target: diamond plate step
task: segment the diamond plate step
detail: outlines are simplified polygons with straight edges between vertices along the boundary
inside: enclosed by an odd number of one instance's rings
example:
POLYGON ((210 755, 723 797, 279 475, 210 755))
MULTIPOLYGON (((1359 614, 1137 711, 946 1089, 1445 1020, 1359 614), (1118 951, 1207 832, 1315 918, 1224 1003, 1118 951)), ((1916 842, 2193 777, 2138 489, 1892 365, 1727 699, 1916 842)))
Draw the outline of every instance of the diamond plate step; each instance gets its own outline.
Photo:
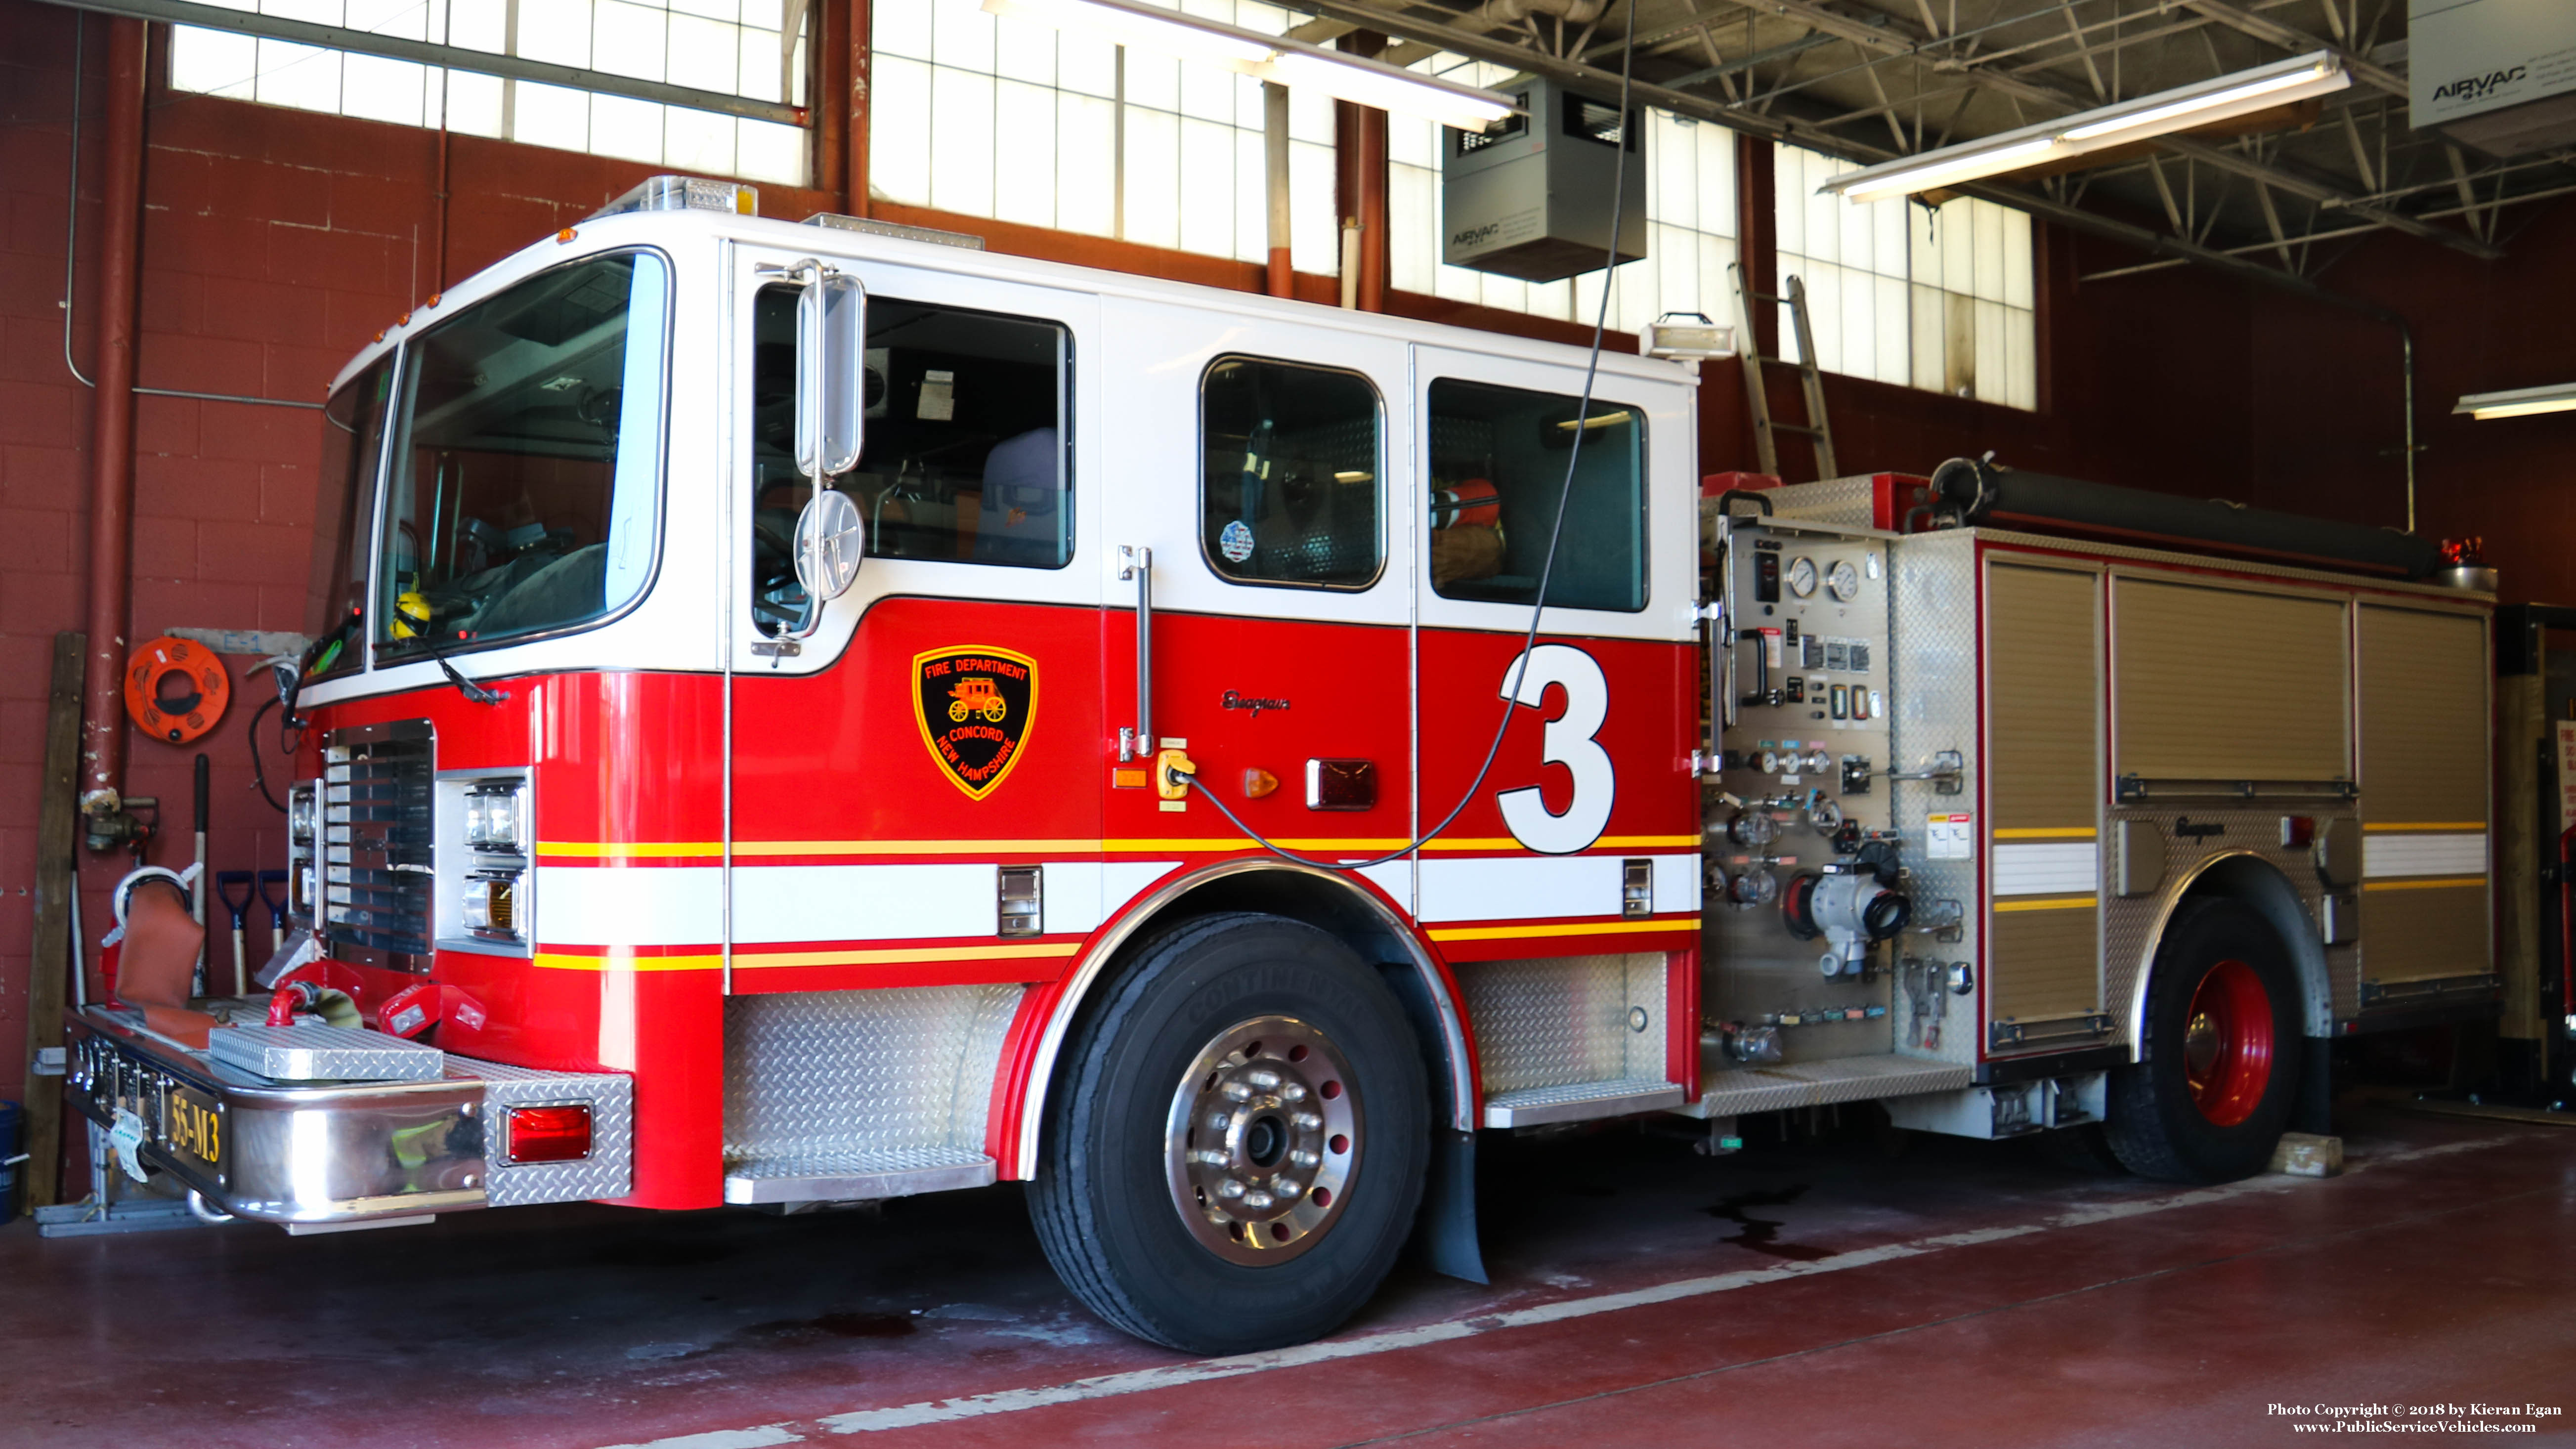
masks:
POLYGON ((1486 1099, 1484 1125, 1491 1128, 1516 1127, 1604 1118, 1665 1109, 1681 1105, 1685 1090, 1678 1084, 1651 1078, 1621 1078, 1518 1090, 1491 1095, 1486 1099))
POLYGON ((1701 1100, 1679 1109, 1685 1115, 1697 1117, 1723 1116, 1960 1089, 1973 1085, 1974 1068, 1887 1053, 1804 1063, 1704 1071, 1701 1100))
POLYGON ((829 1152, 747 1158, 727 1163, 724 1199, 731 1204, 872 1200, 988 1185, 998 1180, 995 1160, 979 1152, 942 1146, 858 1152, 829 1152))

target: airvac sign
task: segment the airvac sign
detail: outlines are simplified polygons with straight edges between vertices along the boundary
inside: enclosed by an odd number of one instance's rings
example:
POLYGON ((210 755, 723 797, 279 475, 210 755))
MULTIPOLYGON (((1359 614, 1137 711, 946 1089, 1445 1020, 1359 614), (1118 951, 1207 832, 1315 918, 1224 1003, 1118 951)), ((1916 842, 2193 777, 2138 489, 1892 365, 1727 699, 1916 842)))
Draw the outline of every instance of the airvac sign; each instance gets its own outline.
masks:
POLYGON ((2411 0, 2407 62, 2412 126, 2421 129, 2576 90, 2576 4, 2568 0, 2411 0))

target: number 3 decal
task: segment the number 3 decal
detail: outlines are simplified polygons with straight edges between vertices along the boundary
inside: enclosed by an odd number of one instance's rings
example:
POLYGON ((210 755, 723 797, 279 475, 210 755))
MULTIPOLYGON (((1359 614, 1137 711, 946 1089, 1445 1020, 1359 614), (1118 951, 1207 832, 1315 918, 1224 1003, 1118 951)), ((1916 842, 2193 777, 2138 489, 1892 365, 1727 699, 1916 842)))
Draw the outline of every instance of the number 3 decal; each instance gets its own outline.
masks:
POLYGON ((1564 765, 1572 775, 1572 798, 1563 814, 1548 812, 1538 786, 1502 791, 1497 798, 1509 830, 1524 847, 1541 853, 1568 854, 1584 850, 1599 838, 1610 818, 1615 796, 1615 774, 1610 757, 1594 737, 1607 719, 1608 689, 1601 666, 1582 650, 1563 644, 1537 645, 1504 674, 1501 693, 1523 707, 1541 707, 1549 684, 1560 686, 1566 694, 1564 715, 1543 725, 1541 761, 1564 765), (1517 670, 1517 695, 1512 693, 1517 670))

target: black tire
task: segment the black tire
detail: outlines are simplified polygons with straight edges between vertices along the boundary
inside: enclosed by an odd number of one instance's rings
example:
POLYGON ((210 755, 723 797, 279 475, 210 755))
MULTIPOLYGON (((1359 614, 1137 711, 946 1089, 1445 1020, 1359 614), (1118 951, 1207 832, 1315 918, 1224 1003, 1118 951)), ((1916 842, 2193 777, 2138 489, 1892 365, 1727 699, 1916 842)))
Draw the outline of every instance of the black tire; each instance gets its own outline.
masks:
MULTIPOLYGON (((1065 1284, 1104 1320, 1133 1335, 1193 1354, 1234 1354, 1307 1341, 1338 1328, 1374 1294, 1409 1236, 1424 1187, 1432 1129, 1423 1063, 1399 1002, 1371 968, 1327 932, 1277 916, 1232 913, 1193 919, 1142 945, 1102 988, 1097 1004, 1067 1040, 1029 1199, 1039 1240, 1065 1284), (1337 1171, 1330 1143, 1343 1142, 1338 1192, 1313 1175, 1279 1212, 1313 1219, 1230 1220, 1286 1177, 1249 1176, 1250 1155, 1201 1168, 1198 1153, 1242 1154, 1264 1129, 1276 1138, 1269 1167, 1285 1169, 1300 1152, 1322 1158, 1321 1173, 1337 1171), (1175 1121, 1199 1133, 1202 1108, 1268 1114, 1269 1128, 1246 1117, 1232 1132, 1166 1145, 1175 1121), (1286 1081, 1238 1104, 1206 1095, 1221 1074, 1267 1072, 1286 1081), (1242 1043, 1240 1027, 1279 1020, 1307 1033, 1293 1067, 1274 1041, 1242 1043), (1331 1097, 1343 1115, 1320 1127, 1287 1125, 1331 1097), (1236 1192, 1246 1177, 1255 1191, 1221 1204, 1205 1196, 1209 1186, 1236 1192), (1243 1244, 1246 1227, 1263 1248, 1243 1244)), ((1231 1094, 1246 1078, 1229 1074, 1222 1089, 1231 1094)))
POLYGON ((2145 1013, 2144 1061, 2117 1069, 2111 1077, 2105 1136, 2117 1160, 2139 1176, 2182 1183, 2214 1183, 2244 1178, 2264 1170, 2292 1111, 2302 1077, 2304 1012, 2289 952, 2268 922, 2248 904, 2215 896, 2185 904, 2168 924, 2154 960, 2145 1013), (2246 1009, 2257 999, 2268 1009, 2269 1063, 2259 1070, 2231 1065, 2249 1058, 2236 1048, 2209 1044, 2248 1039, 2208 1023, 2233 1019, 2224 1008, 2200 1010, 2201 1032, 2195 1037, 2195 998, 2206 982, 2217 993, 2236 983, 2246 1009), (2239 966, 2251 974, 2249 983, 2236 976, 2239 966))

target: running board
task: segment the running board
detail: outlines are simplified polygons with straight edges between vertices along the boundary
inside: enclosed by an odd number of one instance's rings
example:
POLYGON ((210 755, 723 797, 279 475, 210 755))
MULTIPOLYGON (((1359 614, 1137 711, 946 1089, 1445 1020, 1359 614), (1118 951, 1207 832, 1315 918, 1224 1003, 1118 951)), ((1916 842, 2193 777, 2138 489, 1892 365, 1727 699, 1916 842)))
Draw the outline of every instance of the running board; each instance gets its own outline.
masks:
POLYGON ((725 1181, 725 1202, 736 1205, 875 1200, 991 1185, 997 1180, 996 1163, 984 1154, 948 1149, 916 1149, 753 1159, 728 1163, 725 1181))
POLYGON ((1706 1118, 1963 1089, 1973 1085, 1974 1067, 1886 1054, 1810 1062, 1704 1071, 1701 1100, 1675 1109, 1683 1115, 1706 1118))
POLYGON ((1483 1124, 1489 1128, 1522 1127, 1614 1117, 1679 1107, 1686 1095, 1681 1085, 1651 1078, 1623 1078, 1510 1091, 1486 1098, 1483 1124))

